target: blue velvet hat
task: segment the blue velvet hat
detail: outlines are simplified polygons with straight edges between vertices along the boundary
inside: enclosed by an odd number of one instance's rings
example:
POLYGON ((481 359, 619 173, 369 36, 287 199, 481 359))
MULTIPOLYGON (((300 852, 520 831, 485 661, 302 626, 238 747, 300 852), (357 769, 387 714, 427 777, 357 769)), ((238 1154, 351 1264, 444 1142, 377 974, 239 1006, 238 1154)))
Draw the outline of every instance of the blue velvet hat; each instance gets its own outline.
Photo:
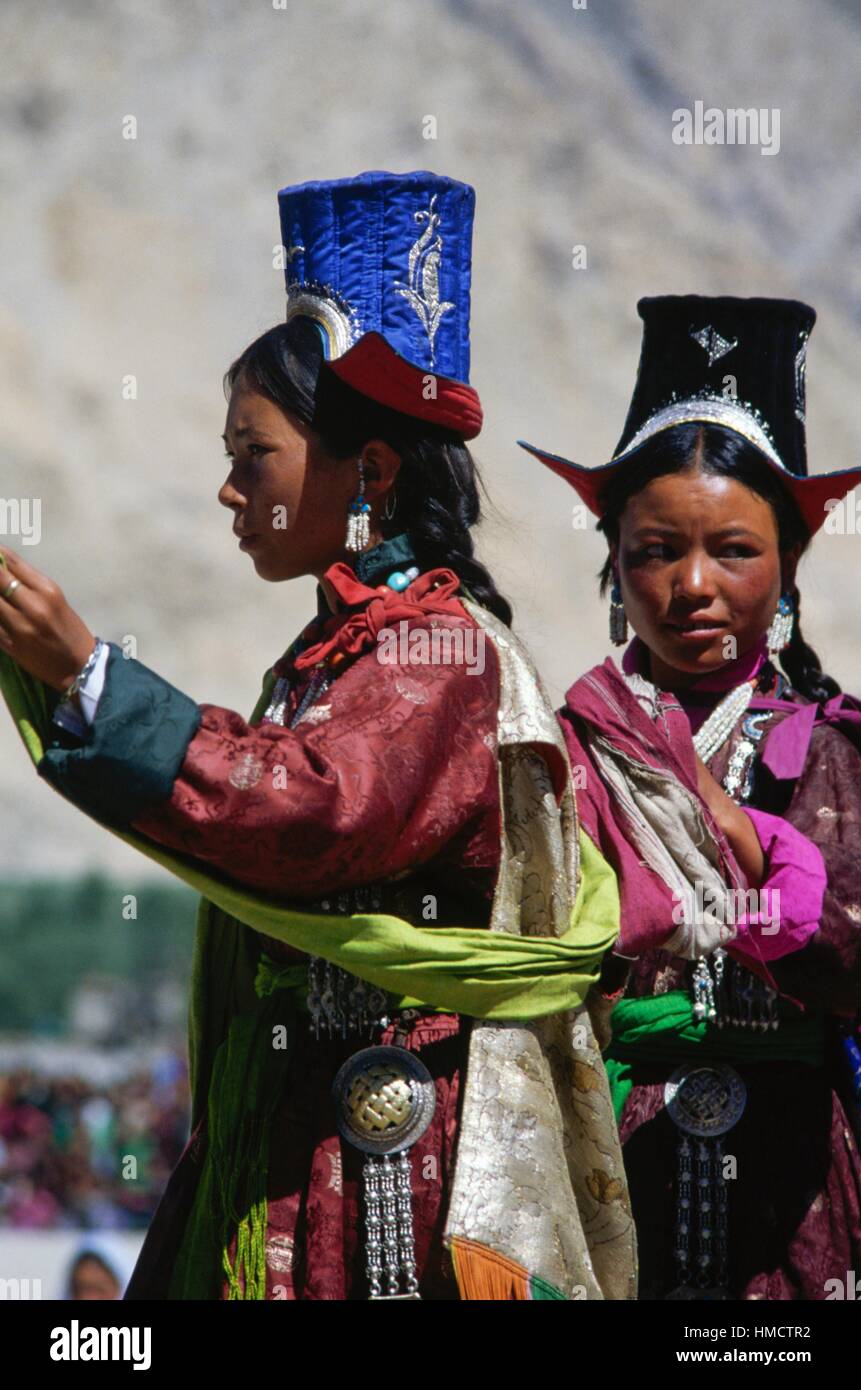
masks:
POLYGON ((468 383, 471 244, 475 197, 471 186, 425 171, 398 174, 374 170, 348 179, 310 182, 282 189, 278 196, 284 254, 288 321, 299 315, 313 320, 320 330, 329 369, 349 385, 389 408, 452 429, 470 439, 481 429, 482 413, 478 395, 468 383))

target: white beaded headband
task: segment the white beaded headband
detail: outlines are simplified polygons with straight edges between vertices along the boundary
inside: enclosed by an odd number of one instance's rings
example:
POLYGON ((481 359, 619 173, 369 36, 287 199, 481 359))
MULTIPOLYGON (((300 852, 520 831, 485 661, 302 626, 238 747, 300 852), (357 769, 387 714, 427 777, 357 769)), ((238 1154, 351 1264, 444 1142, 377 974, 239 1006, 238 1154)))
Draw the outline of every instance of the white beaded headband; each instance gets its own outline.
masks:
POLYGON ((623 457, 660 431, 679 424, 700 422, 720 424, 735 431, 757 447, 774 463, 784 471, 789 472, 776 450, 759 415, 753 408, 720 396, 699 396, 671 402, 650 416, 614 460, 623 457))

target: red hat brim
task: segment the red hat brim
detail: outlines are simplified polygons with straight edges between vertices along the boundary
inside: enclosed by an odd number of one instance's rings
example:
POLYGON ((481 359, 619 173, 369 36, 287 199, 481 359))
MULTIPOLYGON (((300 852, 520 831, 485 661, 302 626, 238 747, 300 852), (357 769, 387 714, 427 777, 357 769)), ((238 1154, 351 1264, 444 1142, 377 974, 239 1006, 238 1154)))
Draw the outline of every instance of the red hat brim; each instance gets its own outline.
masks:
POLYGON ((380 333, 373 331, 364 334, 348 351, 323 365, 343 382, 370 399, 395 411, 452 430, 467 440, 477 437, 482 427, 483 413, 477 392, 470 385, 434 373, 429 369, 411 363, 392 348, 380 333), (433 391, 428 397, 428 386, 433 381, 433 391))
MULTIPOLYGON (((861 467, 801 477, 789 472, 760 451, 763 460, 792 495, 811 534, 815 534, 825 522, 831 509, 825 504, 838 502, 861 482, 861 467)), ((517 440, 518 444, 533 455, 575 489, 588 508, 597 516, 602 516, 599 500, 600 494, 607 484, 639 451, 642 445, 625 453, 608 463, 594 468, 587 468, 562 457, 548 453, 522 440, 517 440)))

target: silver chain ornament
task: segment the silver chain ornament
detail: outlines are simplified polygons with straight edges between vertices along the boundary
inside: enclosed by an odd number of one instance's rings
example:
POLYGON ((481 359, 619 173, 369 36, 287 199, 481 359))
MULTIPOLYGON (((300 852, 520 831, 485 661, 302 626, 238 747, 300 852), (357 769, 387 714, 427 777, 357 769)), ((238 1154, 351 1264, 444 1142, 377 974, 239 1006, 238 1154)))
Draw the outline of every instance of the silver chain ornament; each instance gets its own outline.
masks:
POLYGON ((331 1088, 340 1136, 365 1155, 363 1171, 366 1242, 366 1268, 371 1300, 420 1299, 415 1253, 409 1150, 425 1132, 433 1119, 436 1103, 435 1085, 429 1071, 415 1054, 399 1046, 368 1047, 350 1057, 340 1069, 331 1088))

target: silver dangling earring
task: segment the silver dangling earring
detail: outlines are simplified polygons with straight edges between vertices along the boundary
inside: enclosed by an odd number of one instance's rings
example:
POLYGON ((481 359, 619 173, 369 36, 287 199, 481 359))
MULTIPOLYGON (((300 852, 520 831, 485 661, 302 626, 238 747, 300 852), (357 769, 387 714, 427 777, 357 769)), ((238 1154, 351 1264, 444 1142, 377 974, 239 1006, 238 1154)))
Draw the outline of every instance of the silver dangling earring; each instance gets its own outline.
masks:
POLYGON ((358 494, 349 507, 345 549, 350 552, 361 552, 368 546, 370 530, 369 526, 370 506, 364 499, 365 480, 363 462, 359 458, 358 467, 360 480, 358 494))
POLYGON ((395 515, 397 503, 397 498, 393 488, 387 497, 385 509, 383 511, 382 515, 385 520, 392 520, 395 515), (391 503, 391 511, 389 509, 391 503))
POLYGON ((767 634, 768 653, 770 657, 776 656, 788 646, 791 640, 793 629, 795 609, 795 605, 791 594, 785 593, 780 598, 777 609, 767 634))
POLYGON ((626 614, 618 581, 614 579, 611 595, 611 599, 609 619, 609 631, 611 642, 617 646, 624 645, 628 640, 628 627, 626 614))

